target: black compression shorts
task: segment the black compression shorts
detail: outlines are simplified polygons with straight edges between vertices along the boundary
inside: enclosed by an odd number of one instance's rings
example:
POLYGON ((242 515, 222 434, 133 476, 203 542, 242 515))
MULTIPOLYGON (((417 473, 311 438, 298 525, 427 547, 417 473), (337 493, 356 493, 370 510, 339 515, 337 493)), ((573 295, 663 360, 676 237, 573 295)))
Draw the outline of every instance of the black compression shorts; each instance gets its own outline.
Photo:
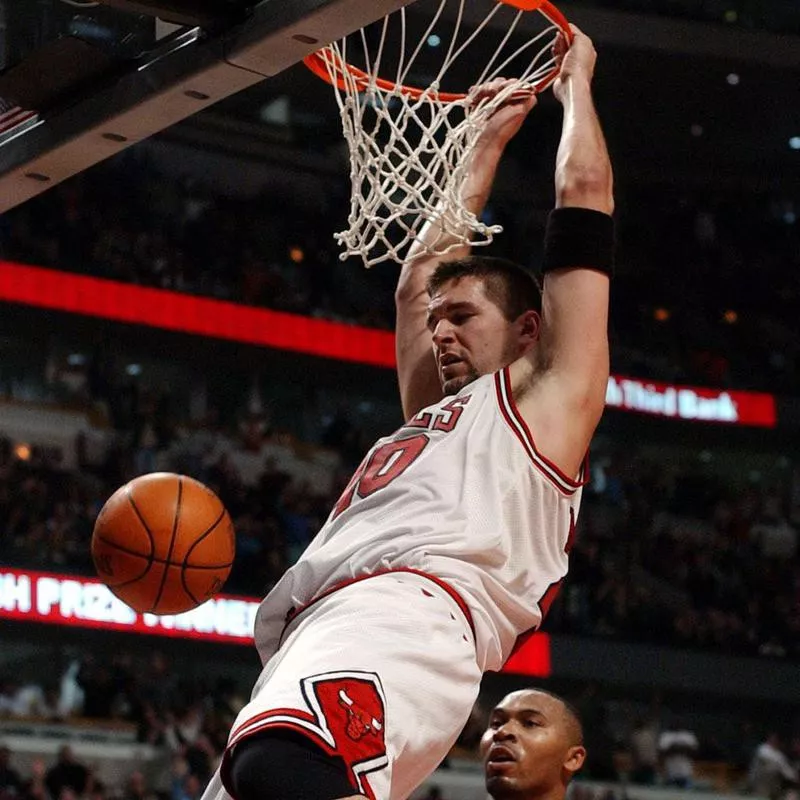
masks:
POLYGON ((303 735, 286 729, 275 729, 246 738, 236 746, 230 756, 229 777, 235 800, 337 800, 359 794, 351 782, 343 760, 325 753, 319 746, 303 735))

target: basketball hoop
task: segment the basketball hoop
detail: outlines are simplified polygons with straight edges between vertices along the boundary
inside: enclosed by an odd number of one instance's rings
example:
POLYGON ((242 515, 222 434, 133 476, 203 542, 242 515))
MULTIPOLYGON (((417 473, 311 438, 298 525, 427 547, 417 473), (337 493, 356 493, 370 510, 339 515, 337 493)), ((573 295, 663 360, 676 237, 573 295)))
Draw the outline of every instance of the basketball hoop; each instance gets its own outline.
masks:
POLYGON ((415 256, 444 254, 467 243, 473 246, 488 245, 503 227, 485 224, 465 207, 460 190, 469 173, 474 146, 492 114, 506 102, 532 92, 541 92, 555 80, 559 71, 551 49, 560 32, 571 42, 572 34, 565 16, 549 0, 439 0, 438 10, 416 36, 405 7, 304 59, 307 67, 334 87, 351 162, 351 202, 347 230, 334 234, 343 249, 340 259, 359 254, 367 267, 390 259, 402 264, 427 221, 437 222, 439 238, 418 249, 415 256), (475 89, 499 77, 513 75, 494 96, 476 95, 475 89), (479 43, 493 52, 484 67, 464 58, 467 49, 474 51, 479 43), (469 92, 461 86, 445 87, 453 66, 460 59, 461 81, 467 73, 469 92), (478 22, 474 20, 476 4, 489 7, 478 22), (432 51, 443 49, 445 58, 431 59, 432 51))

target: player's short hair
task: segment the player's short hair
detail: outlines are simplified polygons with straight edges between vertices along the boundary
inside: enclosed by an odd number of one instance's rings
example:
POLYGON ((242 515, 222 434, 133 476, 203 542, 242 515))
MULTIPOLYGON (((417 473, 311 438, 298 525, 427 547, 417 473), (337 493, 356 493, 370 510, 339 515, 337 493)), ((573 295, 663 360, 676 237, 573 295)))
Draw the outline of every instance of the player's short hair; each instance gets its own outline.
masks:
POLYGON ((444 284, 470 276, 478 277, 482 280, 487 297, 498 306, 509 321, 514 320, 527 310, 541 311, 541 287, 536 277, 524 267, 509 260, 496 257, 471 255, 457 260, 440 262, 428 280, 426 286, 429 296, 433 296, 444 284))
POLYGON ((565 721, 568 728, 573 745, 584 745, 584 735, 583 726, 580 713, 576 706, 564 697, 548 690, 536 687, 530 687, 530 691, 535 691, 546 695, 560 702, 564 709, 565 717, 565 721))

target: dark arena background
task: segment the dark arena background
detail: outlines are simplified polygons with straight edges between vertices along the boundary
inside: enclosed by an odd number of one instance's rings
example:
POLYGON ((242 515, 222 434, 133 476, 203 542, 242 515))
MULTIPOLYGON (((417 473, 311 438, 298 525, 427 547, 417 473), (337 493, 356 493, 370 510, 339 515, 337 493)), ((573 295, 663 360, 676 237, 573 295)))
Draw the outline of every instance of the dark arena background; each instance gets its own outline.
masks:
MULTIPOLYGON (((347 221, 349 166, 332 91, 297 61, 324 42, 303 27, 339 36, 402 4, 346 0, 237 2, 0 0, 0 799, 5 800, 197 800, 218 760, 230 726, 260 669, 251 633, 257 602, 309 543, 373 439, 400 423, 393 345, 395 267, 340 260, 333 236, 347 221), (88 550, 94 519, 107 497, 129 478, 158 469, 193 475, 216 490, 234 519, 238 557, 222 595, 184 617, 139 616, 112 598, 95 577, 88 550)), ((618 253, 611 308, 612 372, 566 581, 542 629, 500 674, 487 674, 473 717, 453 751, 417 797, 474 800, 485 798, 476 744, 494 701, 513 688, 540 685, 569 697, 583 714, 590 760, 571 790, 573 797, 675 800, 690 793, 717 800, 745 794, 775 800, 797 799, 800 729, 800 4, 786 0, 569 0, 558 7, 593 37, 600 55, 594 91, 616 170, 618 253)), ((561 109, 547 93, 507 151, 485 217, 505 229, 488 251, 536 267, 553 194, 552 173, 561 109)))

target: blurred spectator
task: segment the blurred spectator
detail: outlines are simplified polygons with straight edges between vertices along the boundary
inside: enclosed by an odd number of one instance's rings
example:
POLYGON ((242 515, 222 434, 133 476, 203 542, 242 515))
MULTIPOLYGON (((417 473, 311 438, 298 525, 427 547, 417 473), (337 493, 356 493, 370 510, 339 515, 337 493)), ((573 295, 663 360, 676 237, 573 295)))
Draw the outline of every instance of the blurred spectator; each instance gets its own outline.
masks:
POLYGON ((613 757, 614 745, 614 737, 608 723, 608 713, 597 683, 593 682, 587 684, 582 694, 575 702, 584 730, 584 741, 587 752, 586 760, 582 772, 588 778, 601 781, 613 781, 618 779, 613 757))
POLYGON ((165 732, 167 744, 173 752, 185 753, 187 748, 195 743, 203 728, 203 713, 199 704, 192 703, 179 710, 173 715, 169 715, 167 728, 165 732))
POLYGON ((112 674, 109 667, 104 663, 97 661, 91 654, 87 654, 77 675, 76 680, 83 692, 83 714, 87 717, 99 719, 107 719, 111 717, 111 711, 114 698, 112 674))
POLYGON ((134 770, 130 775, 120 800, 157 800, 156 794, 148 788, 144 774, 138 770, 134 770))
POLYGON ((190 773, 188 763, 181 757, 177 756, 173 758, 172 766, 170 800, 197 800, 202 796, 203 787, 197 777, 190 773))
POLYGON ((141 707, 139 716, 137 720, 137 741, 159 747, 166 744, 166 721, 161 717, 152 704, 144 702, 141 707))
POLYGON ((778 800, 783 797, 787 788, 800 785, 797 768, 792 765, 784 752, 779 734, 775 732, 771 732, 765 741, 759 745, 753 755, 748 774, 748 788, 756 795, 774 800, 778 800))
POLYGON ((23 783, 22 796, 23 800, 56 800, 49 791, 46 780, 47 771, 45 763, 42 759, 38 758, 33 761, 30 772, 30 777, 23 783))
MULTIPOLYGON (((58 796, 58 800, 79 800, 83 795, 78 793, 69 786, 64 786, 61 790, 58 796)), ((91 792, 91 788, 87 790, 87 794, 91 792)))
POLYGON ((285 535, 287 547, 287 556, 289 564, 293 564, 299 557, 311 541, 322 521, 312 517, 310 486, 305 491, 302 487, 289 485, 282 494, 279 515, 285 535))
POLYGON ((20 793, 22 788, 22 780, 19 773, 11 764, 11 751, 9 747, 0 743, 0 798, 5 798, 14 796, 20 793))
POLYGON ((168 708, 174 695, 175 677, 166 656, 156 649, 152 654, 146 668, 139 674, 140 696, 144 702, 151 705, 156 712, 161 712, 168 708))
MULTIPOLYGON (((86 800, 108 800, 108 793, 105 785, 101 782, 97 780, 93 780, 90 787, 86 791, 85 795, 86 800)), ((152 800, 156 800, 155 796, 153 796, 152 800)))
POLYGON ((0 717, 10 716, 13 705, 13 696, 16 688, 14 682, 9 678, 5 676, 0 676, 0 717))
POLYGON ((208 783, 216 766, 216 751, 209 737, 201 732, 183 752, 191 774, 196 776, 204 786, 208 783))
POLYGON ((673 728, 662 731, 659 737, 658 746, 662 764, 663 780, 666 785, 682 788, 691 788, 694 780, 694 761, 699 745, 698 739, 693 732, 682 726, 674 726, 673 728))
POLYGON ((176 800, 198 800, 202 797, 205 787, 196 775, 189 773, 184 779, 181 792, 176 800))
POLYGON ((231 678, 222 678, 218 682, 212 693, 214 709, 220 722, 226 731, 230 728, 246 702, 245 698, 238 693, 236 684, 231 678))
POLYGON ((758 734, 756 727, 752 719, 748 718, 741 721, 741 723, 735 737, 735 745, 732 751, 731 758, 732 766, 741 774, 746 774, 749 770, 755 751, 761 742, 761 738, 758 734))
POLYGON ((632 762, 630 780, 634 783, 649 785, 655 784, 658 772, 659 758, 658 738, 659 739, 657 722, 653 716, 639 717, 636 721, 630 737, 630 751, 632 762))
POLYGON ((68 745, 64 745, 59 750, 57 762, 46 773, 45 782, 49 795, 54 800, 61 800, 63 789, 70 789, 77 795, 82 795, 88 786, 89 778, 89 770, 83 764, 76 760, 72 748, 68 745))
POLYGON ((49 719, 58 717, 57 697, 53 687, 44 687, 34 683, 17 684, 14 680, 6 683, 6 690, 9 698, 5 704, 8 712, 11 716, 21 718, 40 718, 49 719))
POLYGON ((84 693, 78 682, 78 677, 81 667, 80 659, 72 659, 61 677, 58 707, 58 714, 60 718, 65 719, 82 712, 85 698, 84 693))
POLYGON ((770 559, 793 559, 797 552, 797 531, 783 518, 778 514, 765 515, 751 528, 751 537, 762 557, 770 559))

